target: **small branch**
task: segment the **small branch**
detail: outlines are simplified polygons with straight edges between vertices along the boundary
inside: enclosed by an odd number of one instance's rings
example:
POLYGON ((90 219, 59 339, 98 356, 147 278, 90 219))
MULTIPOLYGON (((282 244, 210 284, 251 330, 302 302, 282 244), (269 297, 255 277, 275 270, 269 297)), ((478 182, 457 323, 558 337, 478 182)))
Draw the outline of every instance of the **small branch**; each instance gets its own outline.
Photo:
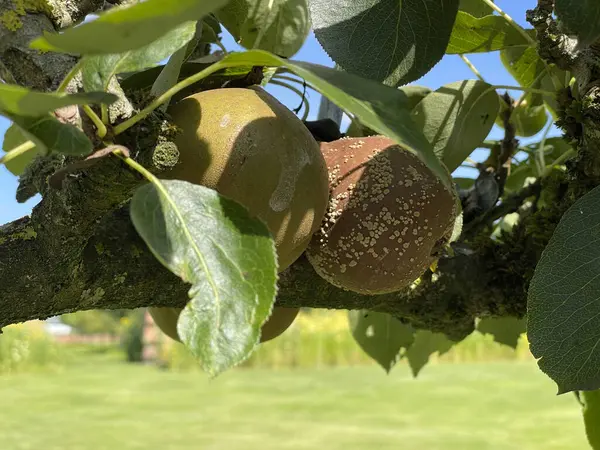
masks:
POLYGON ((471 238, 476 235, 481 231, 490 226, 495 221, 507 215, 518 211, 518 210, 528 198, 539 195, 541 188, 541 180, 538 179, 535 183, 530 184, 519 192, 509 196, 498 205, 486 213, 476 218, 464 227, 463 232, 463 239, 471 238))
POLYGON ((476 76, 479 80, 485 82, 485 80, 481 74, 468 58, 464 55, 460 54, 458 55, 461 59, 469 68, 476 76))

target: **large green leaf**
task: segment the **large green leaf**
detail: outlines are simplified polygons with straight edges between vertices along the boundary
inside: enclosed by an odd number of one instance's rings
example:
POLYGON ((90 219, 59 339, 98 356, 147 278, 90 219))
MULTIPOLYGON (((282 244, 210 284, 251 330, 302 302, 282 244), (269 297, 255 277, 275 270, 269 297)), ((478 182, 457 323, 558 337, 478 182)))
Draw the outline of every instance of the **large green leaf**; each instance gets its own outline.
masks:
POLYGON ((388 374, 392 368, 401 357, 401 350, 409 348, 414 339, 415 330, 409 325, 404 324, 390 315, 385 313, 381 313, 363 310, 357 310, 353 311, 349 311, 349 322, 351 331, 354 338, 363 350, 382 367, 388 374))
MULTIPOLYGON (((531 137, 538 133, 544 128, 548 121, 548 112, 542 96, 537 94, 526 93, 518 105, 513 109, 510 120, 515 129, 515 135, 525 137, 531 137)), ((501 113, 496 120, 496 124, 504 130, 504 121, 501 113)), ((507 107, 503 99, 499 101, 502 109, 507 107)))
POLYGON ((534 165, 530 163, 532 159, 531 157, 526 161, 522 162, 518 164, 511 165, 511 169, 510 174, 507 178, 504 187, 505 193, 513 193, 518 191, 522 189, 528 177, 534 177, 536 173, 534 165))
POLYGON ((141 48, 124 52, 119 54, 109 54, 84 57, 81 67, 84 87, 86 91, 105 91, 112 77, 119 73, 139 71, 153 66, 171 55, 191 40, 196 31, 196 22, 187 22, 170 31, 159 39, 141 48))
POLYGON ((204 370, 214 376, 246 359, 258 343, 261 327, 269 317, 276 294, 277 267, 274 243, 267 228, 259 219, 251 217, 247 210, 237 203, 222 196, 212 189, 178 180, 168 180, 158 186, 150 183, 137 190, 131 202, 131 218, 137 231, 160 262, 184 281, 191 284, 188 303, 179 318, 178 333, 184 343, 199 360, 204 370))
POLYGON ((289 61, 260 50, 255 50, 242 53, 232 53, 212 66, 212 71, 220 68, 250 65, 264 66, 285 67, 307 81, 312 86, 348 113, 358 118, 362 124, 393 139, 418 156, 450 187, 450 182, 445 169, 435 155, 429 142, 411 120, 408 96, 401 91, 342 71, 310 63, 289 61))
POLYGON ((383 82, 391 86, 399 86, 416 80, 428 72, 443 56, 447 46, 458 9, 458 0, 356 0, 352 1, 340 0, 311 0, 310 5, 311 15, 316 37, 330 57, 344 70, 364 77, 383 82))
POLYGON ((586 433, 590 445, 593 450, 600 450, 600 390, 594 390, 592 391, 584 391, 580 393, 583 403, 583 415, 586 433))
POLYGON ((459 6, 459 10, 467 13, 475 17, 482 17, 487 15, 491 15, 495 12, 489 5, 485 3, 481 0, 460 0, 459 6))
POLYGON ((189 21, 196 21, 226 4, 228 0, 146 0, 142 2, 136 2, 124 7, 113 8, 102 14, 95 20, 65 30, 59 34, 47 33, 32 42, 31 47, 39 50, 78 54, 116 54, 138 49, 151 43, 179 25, 189 21))
POLYGON ((455 21, 446 54, 459 54, 489 52, 517 46, 522 47, 530 44, 519 31, 502 17, 494 15, 477 18, 463 11, 459 11, 455 21))
POLYGON ((115 95, 102 92, 94 92, 73 94, 61 93, 48 93, 35 91, 19 86, 0 83, 0 113, 14 114, 22 116, 38 117, 60 108, 71 105, 80 105, 98 103, 103 103, 110 104, 118 99, 115 95))
POLYGON ((426 330, 418 330, 415 335, 413 344, 406 350, 406 355, 414 377, 417 377, 422 368, 428 363, 431 356, 435 353, 442 355, 450 350, 455 343, 447 338, 445 334, 441 333, 436 333, 426 330))
POLYGON ((436 154, 444 163, 450 172, 459 167, 466 157, 482 143, 490 132, 499 110, 499 99, 494 89, 487 83, 476 80, 464 80, 446 85, 426 96, 412 111, 412 116, 417 127, 422 130, 424 134, 433 147, 436 154))
POLYGON ((246 48, 254 48, 268 51, 283 57, 291 57, 301 48, 310 31, 310 23, 307 0, 230 0, 228 4, 215 14, 223 25, 234 37, 238 43, 246 48))
POLYGON ((569 31, 578 37, 580 46, 587 46, 593 43, 600 38, 600 2, 597 0, 556 0, 555 5, 555 11, 558 19, 569 31))
POLYGON ((579 200, 564 214, 537 265, 528 293, 528 319, 527 328, 531 352, 538 360, 539 367, 556 382, 560 393, 576 390, 591 390, 600 388, 600 291, 600 204, 600 187, 596 187, 579 200))
POLYGON ((514 349, 517 347, 519 338, 526 330, 526 320, 513 317, 487 317, 482 319, 481 319, 477 325, 477 329, 480 333, 489 334, 493 337, 496 342, 506 345, 514 349))

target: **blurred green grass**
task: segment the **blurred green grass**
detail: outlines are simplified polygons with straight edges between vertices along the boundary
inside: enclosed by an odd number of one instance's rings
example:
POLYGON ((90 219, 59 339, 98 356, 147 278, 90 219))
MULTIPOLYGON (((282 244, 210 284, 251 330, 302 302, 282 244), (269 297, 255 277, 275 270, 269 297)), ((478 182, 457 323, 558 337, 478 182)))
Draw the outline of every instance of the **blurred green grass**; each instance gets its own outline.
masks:
POLYGON ((300 368, 275 370, 239 368, 210 381, 200 372, 162 371, 153 366, 122 364, 110 356, 100 354, 95 357, 87 357, 57 373, 17 373, 0 376, 0 445, 1 449, 92 450, 168 449, 235 450, 325 449, 336 450, 510 450, 583 450, 587 448, 579 407, 572 395, 555 396, 556 386, 531 362, 512 362, 441 364, 427 366, 417 380, 411 378, 407 365, 401 364, 388 376, 375 366, 311 369, 300 368))

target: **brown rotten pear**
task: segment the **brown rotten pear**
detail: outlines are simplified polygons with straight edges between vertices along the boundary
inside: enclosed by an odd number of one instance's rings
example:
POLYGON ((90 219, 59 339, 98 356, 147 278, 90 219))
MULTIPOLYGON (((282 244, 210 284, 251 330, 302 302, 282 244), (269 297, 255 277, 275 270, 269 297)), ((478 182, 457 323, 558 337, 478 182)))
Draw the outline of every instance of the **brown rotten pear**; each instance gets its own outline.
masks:
MULTIPOLYGON (((271 315, 261 328, 261 333, 260 342, 266 342, 279 336, 291 326, 299 312, 299 308, 294 308, 274 307, 271 315)), ((150 307, 148 310, 154 321, 164 334, 177 341, 181 342, 177 330, 177 322, 180 314, 183 309, 167 307, 166 308, 150 307)))
POLYGON ((318 274, 335 286, 363 294, 378 294, 396 291, 407 286, 421 275, 435 260, 434 253, 450 239, 457 211, 454 193, 415 155, 382 135, 359 138, 346 138, 320 145, 328 167, 331 191, 328 210, 321 228, 313 237, 307 251, 307 257, 318 274))
POLYGON ((168 110, 174 124, 180 128, 176 141, 180 156, 179 165, 160 177, 167 179, 178 179, 209 187, 245 206, 251 214, 261 219, 268 227, 274 238, 278 257, 279 271, 284 270, 304 252, 313 233, 318 229, 326 211, 329 191, 326 165, 318 144, 302 122, 292 112, 261 88, 227 88, 204 91, 183 99, 168 110))

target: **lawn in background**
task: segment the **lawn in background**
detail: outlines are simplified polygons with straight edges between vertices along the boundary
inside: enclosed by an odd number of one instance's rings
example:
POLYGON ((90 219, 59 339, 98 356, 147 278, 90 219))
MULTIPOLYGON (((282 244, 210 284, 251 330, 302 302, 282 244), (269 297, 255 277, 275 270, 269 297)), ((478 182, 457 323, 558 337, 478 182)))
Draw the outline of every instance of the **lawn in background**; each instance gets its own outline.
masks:
POLYGON ((279 450, 283 449, 372 450, 384 449, 405 450, 587 450, 579 406, 571 394, 556 396, 556 387, 531 361, 464 364, 438 364, 427 366, 416 380, 412 379, 406 365, 401 364, 388 377, 376 366, 367 367, 281 370, 236 369, 211 381, 200 372, 163 371, 153 366, 127 365, 109 359, 90 358, 87 363, 68 366, 57 373, 0 375, 0 448, 10 450, 34 449, 55 450, 118 450, 141 449, 182 450, 279 450))

